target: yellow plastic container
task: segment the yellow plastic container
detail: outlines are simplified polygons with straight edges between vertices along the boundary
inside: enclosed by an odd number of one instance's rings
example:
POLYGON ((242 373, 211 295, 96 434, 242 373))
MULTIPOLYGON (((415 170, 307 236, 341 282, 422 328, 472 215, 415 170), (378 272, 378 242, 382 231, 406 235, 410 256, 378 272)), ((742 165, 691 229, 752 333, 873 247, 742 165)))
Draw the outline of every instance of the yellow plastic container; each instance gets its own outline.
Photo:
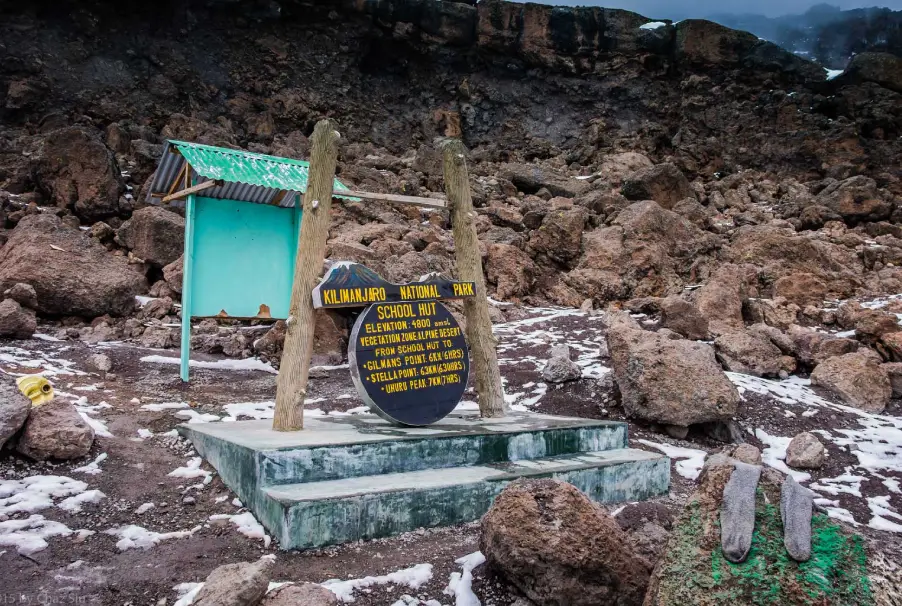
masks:
POLYGON ((51 383, 44 377, 40 375, 27 375, 17 379, 16 382, 19 389, 22 393, 32 401, 32 405, 36 407, 51 401, 55 397, 51 383))

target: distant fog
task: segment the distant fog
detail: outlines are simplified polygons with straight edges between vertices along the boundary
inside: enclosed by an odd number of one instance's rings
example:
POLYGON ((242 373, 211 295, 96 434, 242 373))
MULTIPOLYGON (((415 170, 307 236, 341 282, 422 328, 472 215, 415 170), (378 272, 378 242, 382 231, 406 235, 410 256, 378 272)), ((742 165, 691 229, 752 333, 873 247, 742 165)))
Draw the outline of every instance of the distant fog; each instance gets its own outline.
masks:
MULTIPOLYGON (((592 0, 530 0, 544 4, 575 6, 600 6, 626 9, 653 18, 660 18, 677 20, 687 18, 701 18, 713 15, 732 14, 756 14, 774 17, 789 14, 798 14, 806 12, 810 7, 823 3, 809 0, 758 0, 751 2, 744 0, 592 0)), ((849 9, 876 6, 886 7, 895 10, 902 10, 902 0, 873 0, 869 1, 843 0, 831 0, 829 4, 845 10, 849 9)))

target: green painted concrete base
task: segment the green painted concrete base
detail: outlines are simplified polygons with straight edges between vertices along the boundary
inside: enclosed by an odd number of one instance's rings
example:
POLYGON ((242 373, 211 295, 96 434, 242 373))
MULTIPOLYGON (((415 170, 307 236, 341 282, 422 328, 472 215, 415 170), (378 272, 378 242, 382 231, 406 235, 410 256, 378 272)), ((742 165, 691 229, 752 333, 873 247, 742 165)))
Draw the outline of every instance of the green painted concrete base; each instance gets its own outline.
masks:
POLYGON ((523 477, 555 477, 572 483, 599 502, 638 501, 667 493, 671 472, 667 457, 627 448, 627 426, 623 423, 519 413, 503 419, 482 420, 473 415, 453 414, 428 428, 395 427, 373 415, 335 416, 309 419, 301 432, 273 432, 269 421, 184 425, 179 428, 285 549, 308 548, 397 534, 423 527, 445 526, 478 519, 491 505, 496 495, 510 482, 523 477))

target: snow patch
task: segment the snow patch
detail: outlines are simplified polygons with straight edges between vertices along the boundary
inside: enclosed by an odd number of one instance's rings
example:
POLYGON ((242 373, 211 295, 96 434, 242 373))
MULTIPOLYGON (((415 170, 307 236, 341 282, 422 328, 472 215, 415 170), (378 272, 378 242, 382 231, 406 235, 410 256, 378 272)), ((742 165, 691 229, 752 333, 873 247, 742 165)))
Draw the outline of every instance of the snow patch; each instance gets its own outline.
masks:
MULTIPOLYGON (((256 358, 248 358, 246 359, 225 359, 214 361, 189 360, 189 367, 219 370, 244 371, 261 371, 273 374, 277 374, 277 372, 271 365, 256 358)), ((150 355, 140 358, 141 362, 149 363, 172 364, 179 365, 181 362, 180 358, 171 357, 159 355, 150 355)))
POLYGON ((47 548, 48 544, 46 539, 55 536, 70 536, 73 531, 62 523, 47 520, 41 515, 32 515, 26 519, 7 520, 0 523, 0 546, 15 547, 19 554, 27 556, 47 548))
POLYGON ((141 548, 146 550, 160 543, 161 541, 180 538, 184 538, 192 536, 202 526, 197 526, 190 530, 186 530, 163 533, 148 530, 143 527, 135 525, 129 525, 118 528, 110 529, 104 532, 119 538, 115 546, 121 551, 125 551, 130 549, 141 548))
POLYGON ((269 548, 271 541, 271 537, 265 531, 264 527, 259 523, 251 512, 245 512, 233 515, 227 514, 217 514, 210 516, 209 520, 213 521, 222 520, 227 520, 236 526, 238 532, 247 537, 253 539, 262 539, 265 548, 269 548))
POLYGON ((208 484, 212 479, 212 473, 201 468, 202 458, 200 457, 192 457, 185 466, 177 468, 168 474, 169 477, 174 477, 190 479, 190 478, 203 477, 204 479, 204 484, 208 484))
POLYGON ((107 453, 101 453, 91 462, 84 466, 72 469, 73 472, 83 473, 91 475, 96 475, 101 473, 102 471, 98 464, 109 458, 108 457, 107 453))
POLYGON ((380 576, 369 576, 357 579, 344 580, 332 579, 325 581, 322 585, 334 593, 341 602, 350 603, 356 601, 353 594, 356 590, 369 588, 374 585, 384 585, 390 583, 401 585, 406 585, 413 589, 417 589, 431 580, 432 576, 432 564, 424 563, 380 576))
POLYGON ((447 587, 444 590, 444 594, 455 597, 455 606, 481 606, 481 602, 472 590, 472 580, 473 582, 472 570, 481 565, 486 561, 485 557, 479 550, 466 556, 457 559, 454 561, 462 566, 462 573, 455 572, 451 573, 447 587))
POLYGON ((645 23, 638 28, 641 30, 655 30, 667 26, 667 23, 658 21, 652 21, 654 22, 645 23))
POLYGON ((708 453, 702 450, 686 448, 639 439, 638 442, 657 450, 669 457, 677 460, 676 465, 676 470, 679 475, 690 480, 696 480, 701 471, 708 453))

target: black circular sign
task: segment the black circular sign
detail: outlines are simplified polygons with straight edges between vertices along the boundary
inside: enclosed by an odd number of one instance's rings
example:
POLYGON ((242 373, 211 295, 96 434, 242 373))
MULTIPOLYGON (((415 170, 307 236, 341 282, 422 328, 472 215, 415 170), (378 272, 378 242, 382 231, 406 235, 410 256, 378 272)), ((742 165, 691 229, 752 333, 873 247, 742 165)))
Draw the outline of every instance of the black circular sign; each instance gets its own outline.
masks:
POLYGON ((371 305, 360 314, 352 329, 349 346, 349 365, 354 383, 361 397, 376 414, 389 421, 403 425, 424 426, 442 419, 454 409, 465 391, 469 370, 469 354, 463 332, 453 315, 438 301, 415 301, 407 303, 383 303, 371 305))

